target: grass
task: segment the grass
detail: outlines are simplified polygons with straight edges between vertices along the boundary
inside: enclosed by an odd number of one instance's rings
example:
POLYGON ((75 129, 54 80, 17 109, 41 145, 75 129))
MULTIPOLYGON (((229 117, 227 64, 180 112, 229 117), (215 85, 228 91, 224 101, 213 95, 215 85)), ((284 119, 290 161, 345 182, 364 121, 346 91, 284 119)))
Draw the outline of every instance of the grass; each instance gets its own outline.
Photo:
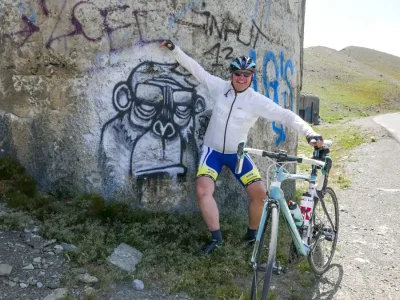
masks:
MULTIPOLYGON (((8 207, 21 211, 22 213, 0 216, 0 229, 20 229, 27 221, 28 215, 41 223, 39 234, 45 238, 54 238, 61 242, 71 243, 78 247, 78 251, 67 253, 74 267, 85 267, 102 282, 104 286, 128 276, 139 278, 147 284, 157 278, 170 293, 183 291, 196 298, 214 297, 218 299, 238 299, 250 293, 248 284, 236 285, 238 277, 246 278, 252 273, 248 263, 252 249, 242 242, 242 238, 247 228, 247 218, 230 215, 221 215, 221 223, 224 233, 225 246, 213 255, 205 258, 200 258, 197 254, 202 244, 209 239, 209 234, 199 213, 175 213, 133 210, 125 203, 107 203, 100 196, 92 194, 84 195, 70 199, 55 198, 48 195, 32 194, 31 190, 20 191, 13 183, 1 193, 1 201, 6 203, 8 207), (105 263, 107 257, 120 242, 132 245, 144 254, 143 258, 134 274, 121 274, 105 263)), ((23 169, 16 166, 15 173, 3 177, 10 181, 25 176, 31 182, 23 169)), ((74 278, 64 278, 65 284, 74 285, 74 278)), ((0 169, 4 170, 6 165, 11 165, 8 160, 0 169)))
POLYGON ((389 100, 394 99, 400 95, 400 88, 396 85, 390 82, 368 79, 370 80, 363 80, 344 82, 331 82, 327 83, 313 82, 305 85, 305 91, 318 95, 320 99, 320 116, 323 121, 330 123, 335 123, 340 120, 348 118, 355 118, 364 117, 375 114, 379 111, 389 111, 398 109, 398 107, 390 107, 389 100))
MULTIPOLYGON (((362 132, 358 129, 344 123, 339 126, 315 126, 314 130, 322 135, 325 139, 332 140, 333 144, 330 149, 330 155, 333 161, 333 166, 330 175, 330 183, 336 185, 340 188, 346 188, 350 186, 350 180, 347 178, 343 169, 343 164, 349 152, 353 149, 367 142, 368 138, 365 132, 362 132)), ((310 156, 312 150, 304 139, 299 139, 298 148, 298 153, 308 157, 310 156)), ((309 166, 303 165, 299 165, 300 170, 304 172, 310 172, 311 170, 309 166)), ((300 188, 297 196, 300 196, 306 185, 299 184, 300 188)))

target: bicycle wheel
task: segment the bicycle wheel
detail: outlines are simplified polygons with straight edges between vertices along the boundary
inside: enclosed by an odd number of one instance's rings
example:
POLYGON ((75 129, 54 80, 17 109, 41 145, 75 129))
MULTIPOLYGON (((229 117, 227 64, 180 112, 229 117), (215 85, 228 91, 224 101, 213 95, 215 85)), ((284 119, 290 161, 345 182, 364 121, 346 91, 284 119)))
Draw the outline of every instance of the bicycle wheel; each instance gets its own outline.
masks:
POLYGON ((274 204, 270 209, 265 225, 263 229, 263 233, 260 242, 258 246, 258 250, 256 258, 257 265, 257 269, 254 270, 252 284, 251 296, 251 300, 261 299, 262 300, 267 300, 269 288, 275 261, 276 251, 277 246, 278 224, 278 209, 274 204), (269 247, 267 248, 264 244, 269 237, 269 247), (269 232, 267 229, 269 222, 270 223, 269 232))
POLYGON ((332 260, 335 251, 338 238, 339 228, 339 211, 337 198, 333 190, 329 187, 327 187, 322 199, 315 199, 312 221, 313 230, 310 239, 311 250, 308 254, 308 261, 312 271, 317 274, 321 275, 327 271, 332 260))

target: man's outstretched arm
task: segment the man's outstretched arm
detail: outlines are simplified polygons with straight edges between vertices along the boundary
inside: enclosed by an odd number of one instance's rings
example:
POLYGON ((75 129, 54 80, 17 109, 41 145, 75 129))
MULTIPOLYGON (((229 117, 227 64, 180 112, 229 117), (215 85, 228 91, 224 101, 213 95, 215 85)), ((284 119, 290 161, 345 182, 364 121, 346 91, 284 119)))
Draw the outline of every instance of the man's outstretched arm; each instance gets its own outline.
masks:
POLYGON ((254 105, 253 110, 254 112, 270 121, 275 121, 283 124, 297 131, 302 136, 306 137, 307 141, 310 145, 319 147, 323 146, 323 140, 322 136, 314 131, 311 126, 295 113, 288 109, 286 109, 277 104, 270 99, 260 94, 258 100, 262 100, 258 103, 264 103, 254 105))
POLYGON ((178 62, 181 65, 191 73, 199 82, 204 84, 208 87, 217 83, 220 81, 224 82, 221 78, 214 76, 209 73, 192 58, 185 53, 177 46, 173 42, 169 40, 165 40, 160 44, 160 48, 165 47, 169 49, 172 53, 174 57, 178 62))

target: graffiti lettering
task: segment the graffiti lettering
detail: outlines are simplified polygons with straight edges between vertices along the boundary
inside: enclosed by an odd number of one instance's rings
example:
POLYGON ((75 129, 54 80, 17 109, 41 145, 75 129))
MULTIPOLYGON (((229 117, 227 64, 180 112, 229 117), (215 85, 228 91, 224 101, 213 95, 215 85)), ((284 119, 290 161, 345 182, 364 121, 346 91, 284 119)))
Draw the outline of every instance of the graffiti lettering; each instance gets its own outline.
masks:
POLYGON ((21 41, 18 43, 20 47, 24 45, 30 37, 39 31, 39 27, 34 24, 26 15, 22 15, 22 20, 25 26, 22 30, 8 34, 7 36, 11 38, 11 37, 15 37, 18 38, 18 36, 22 36, 22 41, 21 41))
POLYGON ((218 22, 215 16, 208 11, 199 12, 192 10, 193 13, 197 15, 197 20, 199 15, 200 16, 205 18, 204 22, 201 24, 186 21, 179 19, 175 23, 195 28, 201 28, 207 36, 211 36, 215 33, 218 38, 222 40, 227 41, 229 33, 235 37, 238 42, 246 46, 250 46, 250 44, 252 48, 255 48, 260 37, 262 37, 271 42, 273 40, 265 35, 257 25, 255 21, 252 21, 252 25, 247 36, 249 36, 249 40, 246 42, 241 39, 242 29, 243 23, 239 23, 229 18, 224 18, 219 26, 218 22))
MULTIPOLYGON (((294 76, 294 69, 292 61, 290 59, 285 62, 283 50, 280 53, 280 57, 279 66, 275 54, 271 51, 267 51, 263 58, 262 71, 262 78, 266 96, 278 104, 282 103, 284 108, 288 108, 288 98, 289 96, 290 108, 293 112, 294 106, 293 92, 290 80, 289 75, 294 76), (273 65, 269 70, 272 71, 272 76, 268 76, 268 65, 273 65), (286 86, 281 86, 281 81, 285 82, 286 86), (281 95, 283 95, 283 99, 281 99, 281 95), (279 92, 283 90, 283 93, 279 92)), ((286 140, 286 134, 282 124, 278 125, 273 121, 272 126, 273 131, 278 135, 278 137, 275 142, 277 147, 282 142, 286 140)), ((249 55, 255 62, 257 59, 255 49, 249 51, 249 55)), ((253 82, 253 88, 257 91, 258 87, 257 76, 255 76, 253 82)))
MULTIPOLYGON (((160 39, 146 39, 141 28, 143 20, 147 17, 150 12, 157 13, 156 11, 142 11, 133 9, 128 5, 120 5, 103 8, 99 8, 92 2, 81 1, 75 4, 72 8, 70 21, 73 29, 66 32, 55 33, 66 26, 61 21, 61 17, 69 15, 65 11, 67 0, 63 1, 57 20, 45 45, 46 48, 50 48, 55 41, 79 35, 91 42, 98 42, 104 37, 108 39, 110 52, 121 49, 121 46, 115 40, 114 33, 125 29, 131 28, 131 34, 138 37, 137 43, 144 44, 160 42, 160 39), (90 20, 91 24, 86 24, 88 15, 93 16, 90 20)), ((21 18, 26 28, 6 35, 15 39, 19 36, 23 36, 23 39, 18 43, 21 48, 35 33, 41 30, 32 20, 23 13, 21 18)), ((47 18, 49 15, 49 10, 45 0, 38 0, 43 13, 47 18)))
POLYGON ((46 0, 39 0, 39 4, 42 9, 44 15, 47 16, 49 15, 49 11, 47 7, 46 0))
POLYGON ((231 54, 233 52, 233 48, 231 47, 226 47, 221 50, 221 45, 222 44, 218 43, 215 45, 209 50, 203 53, 204 55, 208 54, 212 54, 215 53, 215 58, 216 62, 211 65, 214 66, 223 66, 223 64, 219 63, 220 52, 226 52, 224 59, 231 60, 234 58, 231 54))

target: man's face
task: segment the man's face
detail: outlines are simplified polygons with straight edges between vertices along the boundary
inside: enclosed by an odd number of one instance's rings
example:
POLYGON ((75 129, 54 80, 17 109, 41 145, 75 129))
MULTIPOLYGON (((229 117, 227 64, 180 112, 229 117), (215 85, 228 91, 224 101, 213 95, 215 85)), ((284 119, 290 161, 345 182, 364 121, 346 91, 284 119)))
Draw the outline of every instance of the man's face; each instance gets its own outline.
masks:
POLYGON ((244 91, 246 89, 250 86, 253 76, 253 72, 246 70, 237 70, 232 73, 232 82, 234 89, 238 92, 244 91))

